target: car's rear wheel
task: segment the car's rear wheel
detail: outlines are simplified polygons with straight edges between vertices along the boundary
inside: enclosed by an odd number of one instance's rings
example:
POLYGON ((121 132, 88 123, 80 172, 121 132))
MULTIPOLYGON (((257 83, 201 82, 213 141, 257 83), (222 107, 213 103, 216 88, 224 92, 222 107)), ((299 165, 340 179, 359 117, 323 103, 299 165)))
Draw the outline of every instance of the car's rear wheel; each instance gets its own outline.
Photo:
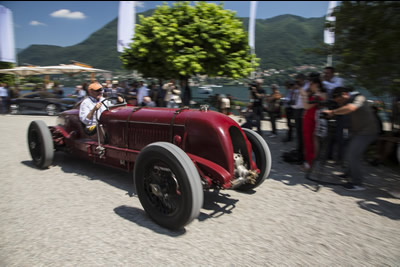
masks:
POLYGON ((153 220, 158 224, 164 227, 175 230, 180 229, 198 217, 201 208, 203 204, 203 191, 199 175, 193 163, 184 151, 178 147, 170 143, 162 142, 158 142, 146 146, 140 153, 135 163, 134 174, 134 181, 137 195, 144 209, 153 220))
POLYGON ((15 115, 20 113, 20 106, 17 104, 11 104, 10 107, 10 113, 15 115))
POLYGON ((59 114, 58 113, 58 109, 57 105, 53 104, 48 104, 46 107, 45 112, 46 110, 47 115, 52 116, 59 114))
POLYGON ((29 150, 33 160, 34 164, 38 167, 42 169, 46 168, 52 164, 54 153, 54 146, 51 134, 46 124, 42 121, 36 120, 38 121, 32 121, 28 129, 28 142, 29 150))
POLYGON ((246 191, 251 190, 261 185, 268 176, 270 172, 271 168, 271 164, 272 162, 270 150, 265 140, 258 134, 252 130, 244 128, 242 128, 247 138, 250 142, 252 147, 252 158, 256 163, 257 167, 260 171, 259 175, 254 184, 247 183, 240 186, 237 190, 246 191))

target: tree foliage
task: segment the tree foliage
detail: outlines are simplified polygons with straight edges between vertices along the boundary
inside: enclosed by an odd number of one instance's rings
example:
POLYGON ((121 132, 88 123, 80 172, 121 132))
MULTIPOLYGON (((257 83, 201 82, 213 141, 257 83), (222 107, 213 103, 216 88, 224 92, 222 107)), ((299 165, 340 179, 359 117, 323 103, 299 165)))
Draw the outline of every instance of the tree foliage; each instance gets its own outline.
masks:
POLYGON ((161 79, 189 77, 198 74, 206 74, 211 77, 222 76, 237 78, 248 76, 252 70, 252 57, 256 63, 255 56, 250 54, 248 43, 247 33, 244 29, 241 21, 237 19, 234 12, 224 9, 222 4, 218 5, 201 1, 191 7, 188 2, 176 2, 171 8, 165 3, 156 9, 153 16, 148 17, 140 16, 140 25, 136 25, 134 38, 129 48, 124 50, 121 56, 124 68, 140 71, 145 77, 156 77, 161 79))
MULTIPOLYGON (((13 85, 15 81, 14 76, 15 75, 5 74, 0 74, 0 82, 3 83, 7 83, 9 85, 13 85)), ((4 61, 0 62, 0 69, 6 69, 13 68, 13 63, 7 62, 2 62, 4 61)))
MULTIPOLYGON (((399 47, 400 33, 400 2, 392 1, 342 1, 340 6, 336 8, 333 15, 336 16, 335 31, 335 43, 333 47, 333 53, 339 56, 340 62, 336 67, 343 74, 348 77, 353 77, 361 85, 366 88, 372 93, 376 95, 381 95, 385 93, 400 94, 400 51, 399 47)), ((326 24, 327 28, 332 25, 326 24)))

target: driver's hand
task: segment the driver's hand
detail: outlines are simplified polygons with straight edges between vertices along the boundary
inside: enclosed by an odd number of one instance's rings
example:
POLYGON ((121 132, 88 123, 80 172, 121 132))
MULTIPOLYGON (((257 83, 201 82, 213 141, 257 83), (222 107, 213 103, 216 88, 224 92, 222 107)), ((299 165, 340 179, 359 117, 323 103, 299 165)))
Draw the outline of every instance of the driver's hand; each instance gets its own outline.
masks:
POLYGON ((97 110, 101 108, 102 104, 103 103, 100 102, 96 103, 95 108, 95 110, 97 110))
POLYGON ((118 101, 119 103, 123 103, 124 101, 122 97, 120 96, 118 96, 118 101))

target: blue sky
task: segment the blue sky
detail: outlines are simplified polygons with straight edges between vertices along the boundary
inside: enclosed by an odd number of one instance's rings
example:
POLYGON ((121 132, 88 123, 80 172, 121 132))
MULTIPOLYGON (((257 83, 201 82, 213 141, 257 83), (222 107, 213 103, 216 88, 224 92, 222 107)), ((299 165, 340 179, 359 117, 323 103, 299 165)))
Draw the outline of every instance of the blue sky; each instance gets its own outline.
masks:
MULTIPOLYGON (((13 13, 15 42, 17 48, 23 49, 33 44, 43 44, 63 46, 69 46, 77 44, 85 40, 93 33, 117 17, 118 13, 119 1, 1 1, 0 4, 10 9, 13 13)), ((325 15, 327 10, 329 1, 258 1, 257 10, 257 18, 264 19, 286 14, 292 14, 307 18, 314 17, 321 17, 325 15)), ((224 1, 224 8, 236 11, 237 17, 249 17, 249 1, 224 1)), ((136 12, 142 12, 162 4, 162 1, 136 1, 137 5, 136 12)), ((174 1, 166 1, 171 6, 174 1)), ((218 3, 221 1, 206 1, 209 2, 218 3)))

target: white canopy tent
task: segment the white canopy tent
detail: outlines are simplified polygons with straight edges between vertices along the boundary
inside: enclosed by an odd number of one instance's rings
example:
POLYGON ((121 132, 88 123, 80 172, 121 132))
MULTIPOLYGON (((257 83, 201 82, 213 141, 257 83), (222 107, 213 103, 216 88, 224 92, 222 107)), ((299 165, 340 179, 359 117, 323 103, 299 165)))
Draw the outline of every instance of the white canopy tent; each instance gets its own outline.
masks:
POLYGON ((33 75, 54 74, 72 74, 88 72, 88 73, 107 72, 111 72, 106 70, 94 68, 85 67, 71 64, 66 65, 62 63, 61 65, 37 67, 36 66, 30 67, 31 66, 26 66, 17 67, 9 69, 0 69, 0 73, 5 74, 13 74, 23 76, 33 75))

